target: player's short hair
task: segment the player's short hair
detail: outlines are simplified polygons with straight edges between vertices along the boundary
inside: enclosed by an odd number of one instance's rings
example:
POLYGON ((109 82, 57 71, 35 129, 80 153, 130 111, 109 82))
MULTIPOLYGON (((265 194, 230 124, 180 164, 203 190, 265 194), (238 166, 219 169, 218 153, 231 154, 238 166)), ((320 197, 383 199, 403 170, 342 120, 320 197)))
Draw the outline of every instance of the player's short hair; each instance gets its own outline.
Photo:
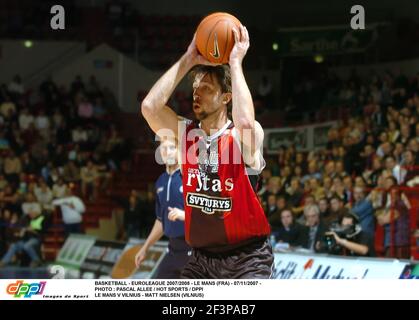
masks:
POLYGON ((232 93, 231 76, 230 67, 225 64, 222 65, 213 66, 203 65, 198 65, 193 68, 190 73, 191 80, 194 81, 197 74, 209 74, 210 76, 215 78, 220 85, 223 93, 232 93))

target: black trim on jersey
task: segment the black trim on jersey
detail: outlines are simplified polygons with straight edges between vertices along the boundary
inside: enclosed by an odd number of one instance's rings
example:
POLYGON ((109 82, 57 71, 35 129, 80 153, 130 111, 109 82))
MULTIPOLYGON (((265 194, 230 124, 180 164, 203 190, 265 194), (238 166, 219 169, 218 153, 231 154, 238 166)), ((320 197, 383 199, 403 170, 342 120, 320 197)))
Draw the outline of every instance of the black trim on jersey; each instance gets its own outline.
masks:
MULTIPOLYGON (((258 185, 258 184, 260 176, 258 175, 248 175, 247 173, 248 178, 253 190, 255 193, 256 194, 258 190, 257 191, 258 185)), ((252 169, 249 166, 245 165, 245 169, 252 169)))

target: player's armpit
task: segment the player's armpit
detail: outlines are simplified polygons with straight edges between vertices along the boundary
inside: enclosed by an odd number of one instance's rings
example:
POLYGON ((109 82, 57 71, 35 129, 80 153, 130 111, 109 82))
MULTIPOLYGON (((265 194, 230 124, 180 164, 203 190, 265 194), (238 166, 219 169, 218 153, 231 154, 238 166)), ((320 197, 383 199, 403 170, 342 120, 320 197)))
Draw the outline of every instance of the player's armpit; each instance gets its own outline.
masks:
POLYGON ((256 172, 257 174, 261 172, 265 166, 265 161, 263 157, 263 148, 264 132, 260 124, 256 120, 254 130, 249 130, 249 132, 243 131, 240 136, 241 138, 242 154, 245 164, 256 172))

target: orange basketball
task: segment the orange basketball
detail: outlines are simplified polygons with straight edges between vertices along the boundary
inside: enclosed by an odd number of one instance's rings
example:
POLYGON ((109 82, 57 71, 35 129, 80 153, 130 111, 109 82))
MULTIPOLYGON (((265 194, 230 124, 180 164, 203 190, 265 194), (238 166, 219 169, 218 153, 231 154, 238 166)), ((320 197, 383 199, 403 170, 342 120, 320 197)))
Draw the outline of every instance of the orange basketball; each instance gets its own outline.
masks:
POLYGON ((196 32, 196 46, 201 55, 205 57, 209 61, 213 63, 228 63, 230 54, 235 42, 232 28, 235 27, 239 32, 240 22, 236 17, 227 13, 219 12, 208 15, 202 20, 199 25, 196 32))

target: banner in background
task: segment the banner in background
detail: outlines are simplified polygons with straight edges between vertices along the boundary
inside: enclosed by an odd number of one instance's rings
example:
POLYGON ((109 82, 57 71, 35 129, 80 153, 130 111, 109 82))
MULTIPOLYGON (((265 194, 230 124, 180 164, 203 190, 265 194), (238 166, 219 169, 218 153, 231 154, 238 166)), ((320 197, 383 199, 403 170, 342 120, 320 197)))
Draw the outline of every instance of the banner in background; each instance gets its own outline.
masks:
POLYGON ((112 269, 114 265, 121 255, 123 251, 125 244, 121 242, 97 240, 91 248, 88 253, 83 263, 80 268, 80 278, 87 278, 96 279, 104 277, 108 278, 111 273, 112 269))
POLYGON ((77 234, 71 234, 66 240, 58 255, 56 259, 56 264, 60 264, 78 269, 79 269, 82 264, 87 256, 90 250, 96 242, 96 237, 87 235, 77 234))
MULTIPOLYGON (((166 254, 167 253, 168 243, 167 241, 158 241, 151 247, 148 250, 146 258, 143 262, 140 267, 130 278, 141 279, 147 279, 152 278, 156 271, 159 265, 166 254)), ((124 249, 124 253, 130 248, 137 245, 142 245, 145 241, 145 239, 130 238, 124 249)), ((122 255, 121 259, 125 258, 122 255)), ((131 258, 130 256, 126 258, 131 258)))
POLYGON ((352 30, 348 25, 343 26, 318 27, 298 28, 294 28, 280 29, 277 33, 276 40, 278 44, 278 52, 283 56, 300 56, 311 55, 320 53, 327 54, 343 54, 361 52, 368 48, 377 39, 378 35, 377 25, 370 25, 366 30, 352 30))
POLYGON ((319 255, 288 253, 275 253, 275 259, 274 278, 277 279, 399 279, 409 263, 397 260, 343 257, 335 257, 319 255))
POLYGON ((322 148, 326 146, 328 139, 328 132, 330 128, 338 126, 336 121, 329 122, 313 125, 303 126, 288 128, 284 128, 264 129, 265 135, 264 143, 268 154, 278 154, 280 146, 288 147, 295 144, 297 151, 305 151, 322 148))
POLYGON ((93 236, 86 235, 72 234, 66 240, 58 255, 56 260, 53 264, 49 265, 49 273, 56 279, 107 279, 111 278, 116 265, 120 266, 121 264, 125 267, 130 269, 131 271, 127 273, 127 278, 152 278, 167 251, 168 241, 161 241, 157 242, 148 250, 146 258, 143 262, 138 270, 135 266, 135 256, 139 249, 127 255, 125 254, 131 247, 142 245, 145 241, 145 239, 130 238, 127 243, 123 242, 98 240, 93 236))

